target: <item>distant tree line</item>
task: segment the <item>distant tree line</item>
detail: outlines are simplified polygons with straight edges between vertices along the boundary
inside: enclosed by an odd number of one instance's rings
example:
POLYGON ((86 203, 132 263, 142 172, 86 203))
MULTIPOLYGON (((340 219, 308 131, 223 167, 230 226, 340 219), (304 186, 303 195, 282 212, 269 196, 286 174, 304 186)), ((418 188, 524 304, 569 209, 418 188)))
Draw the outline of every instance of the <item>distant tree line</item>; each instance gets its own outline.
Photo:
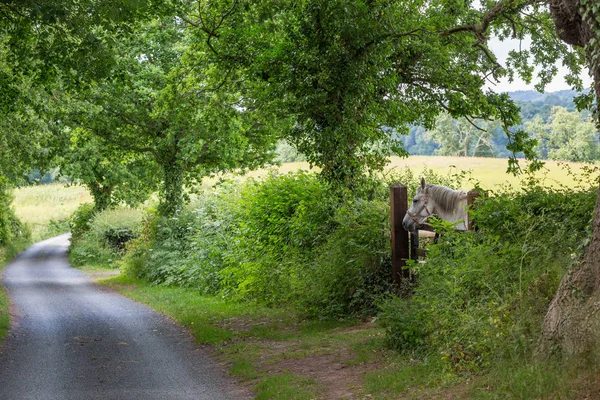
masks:
MULTIPOLYGON (((521 109, 521 124, 516 127, 525 131, 538 142, 535 149, 540 159, 546 159, 588 162, 600 159, 599 140, 599 133, 595 126, 590 111, 577 111, 574 100, 576 93, 572 91, 561 91, 547 94, 543 94, 533 91, 509 92, 510 96, 521 109)), ((484 157, 508 157, 512 154, 507 148, 507 138, 500 124, 494 121, 471 120, 464 118, 454 119, 448 114, 441 114, 436 120, 434 128, 428 130, 420 126, 412 126, 408 135, 400 137, 407 151, 412 155, 434 155, 484 157)))

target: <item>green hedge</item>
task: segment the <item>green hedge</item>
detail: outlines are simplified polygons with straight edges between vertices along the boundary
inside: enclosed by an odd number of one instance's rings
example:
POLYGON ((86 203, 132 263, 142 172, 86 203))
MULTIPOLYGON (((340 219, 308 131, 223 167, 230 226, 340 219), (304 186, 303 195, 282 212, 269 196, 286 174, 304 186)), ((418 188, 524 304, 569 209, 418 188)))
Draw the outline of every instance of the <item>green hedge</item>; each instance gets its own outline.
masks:
POLYGON ((79 207, 71 217, 70 222, 72 233, 72 244, 69 251, 70 262, 75 266, 88 265, 107 265, 118 268, 117 262, 124 252, 127 242, 139 236, 142 229, 144 216, 143 212, 139 210, 125 207, 105 210, 101 212, 95 213, 92 204, 84 204, 79 207))
MULTIPOLYGON (((340 196, 314 174, 303 172, 269 175, 263 179, 246 181, 242 184, 228 183, 202 193, 190 207, 176 217, 168 219, 154 215, 149 216, 141 236, 132 242, 123 263, 126 273, 155 283, 193 287, 203 292, 240 300, 256 301, 267 305, 288 306, 314 318, 344 317, 350 315, 375 315, 377 300, 390 291, 389 185, 393 182, 403 181, 415 191, 419 181, 407 169, 383 179, 371 179, 359 191, 340 196)), ((428 181, 457 185, 461 177, 442 178, 428 171, 428 181)))
MULTIPOLYGON (((420 181, 410 170, 400 170, 382 178, 371 178, 354 192, 341 197, 316 176, 308 173, 272 174, 260 179, 225 183, 199 194, 190 206, 173 218, 164 218, 149 210, 135 239, 128 242, 121 264, 125 273, 146 279, 151 283, 193 287, 204 293, 234 299, 290 308, 312 318, 377 316, 385 327, 390 345, 415 357, 435 357, 452 371, 475 373, 486 369, 500 357, 529 355, 537 337, 545 311, 566 269, 580 257, 590 235, 591 220, 596 198, 597 170, 589 170, 587 176, 572 178, 589 184, 579 186, 577 190, 545 187, 533 179, 528 180, 522 190, 505 190, 492 194, 480 203, 474 215, 479 230, 468 232, 454 232, 448 224, 438 223, 441 239, 431 247, 426 262, 411 264, 416 280, 407 290, 411 297, 396 297, 390 293, 389 186, 397 181, 406 184, 412 197, 420 181)), ((72 250, 73 254, 97 251, 99 244, 110 250, 111 241, 101 239, 112 236, 123 216, 95 217, 85 238, 94 237, 95 243, 84 239, 72 250)), ((426 170, 426 181, 457 188, 469 177, 462 173, 443 177, 426 170)), ((110 257, 119 256, 118 251, 113 247, 110 257)))
POLYGON ((18 242, 27 241, 30 237, 30 232, 27 226, 25 225, 19 220, 11 206, 13 198, 9 185, 0 177, 0 247, 7 249, 7 255, 12 256, 13 248, 18 242))
POLYGON ((520 191, 507 191, 494 194, 480 203, 474 215, 479 230, 469 232, 455 232, 439 223, 438 230, 443 232, 438 244, 430 246, 426 262, 411 266, 418 277, 411 299, 392 298, 383 302, 380 319, 386 327, 390 344, 401 351, 424 353, 441 358, 449 369, 461 372, 485 370, 501 356, 521 357, 530 353, 538 336, 545 313, 562 277, 569 266, 580 257, 591 234, 591 220, 596 200, 595 179, 588 179, 589 186, 578 191, 547 188, 532 180, 520 191))

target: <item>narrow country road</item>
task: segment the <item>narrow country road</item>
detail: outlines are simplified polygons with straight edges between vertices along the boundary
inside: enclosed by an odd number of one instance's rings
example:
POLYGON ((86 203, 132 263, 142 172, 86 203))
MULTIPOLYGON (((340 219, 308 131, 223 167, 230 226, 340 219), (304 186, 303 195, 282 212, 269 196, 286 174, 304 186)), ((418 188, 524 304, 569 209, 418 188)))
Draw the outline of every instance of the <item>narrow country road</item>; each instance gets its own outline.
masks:
POLYGON ((223 373, 219 365, 208 359, 205 352, 195 346, 187 333, 164 317, 143 306, 95 285, 81 272, 70 267, 65 257, 69 236, 65 235, 35 244, 9 265, 3 275, 3 281, 14 306, 13 328, 0 352, 0 400, 95 400, 112 399, 116 400, 241 399, 249 398, 248 394, 236 388, 223 373))

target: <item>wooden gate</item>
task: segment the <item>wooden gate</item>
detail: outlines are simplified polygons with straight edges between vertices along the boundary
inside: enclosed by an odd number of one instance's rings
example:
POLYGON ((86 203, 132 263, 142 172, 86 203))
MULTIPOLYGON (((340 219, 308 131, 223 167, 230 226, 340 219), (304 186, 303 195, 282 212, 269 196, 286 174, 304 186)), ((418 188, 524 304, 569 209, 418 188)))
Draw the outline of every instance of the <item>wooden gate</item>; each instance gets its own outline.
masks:
MULTIPOLYGON (((392 281, 394 285, 399 285, 401 281, 410 277, 409 271, 405 268, 409 259, 417 260, 420 257, 425 256, 425 252, 415 246, 412 235, 402 227, 402 221, 407 212, 409 203, 407 186, 402 184, 393 184, 390 189, 390 212, 391 234, 392 260, 392 281)), ((477 190, 472 190, 467 193, 467 205, 469 210, 480 194, 477 190)), ((473 230, 473 222, 469 216, 468 223, 468 229, 473 230)))

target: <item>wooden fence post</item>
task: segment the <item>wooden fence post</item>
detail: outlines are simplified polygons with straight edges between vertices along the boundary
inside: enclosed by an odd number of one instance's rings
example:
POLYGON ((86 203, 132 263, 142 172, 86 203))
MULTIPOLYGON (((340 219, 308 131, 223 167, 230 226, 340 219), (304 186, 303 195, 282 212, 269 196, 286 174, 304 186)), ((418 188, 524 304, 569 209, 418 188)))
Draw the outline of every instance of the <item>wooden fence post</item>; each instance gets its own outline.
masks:
POLYGON ((406 260, 410 258, 409 249, 409 241, 408 232, 402 227, 402 221, 408 209, 407 186, 400 184, 393 184, 390 190, 390 208, 392 259, 392 281, 394 285, 399 285, 402 280, 409 277, 409 271, 403 268, 406 266, 406 260))
POLYGON ((468 230, 473 230, 473 224, 470 211, 471 211, 472 207, 472 206, 476 200, 480 195, 479 191, 475 190, 472 190, 467 193, 467 201, 468 223, 468 230))

